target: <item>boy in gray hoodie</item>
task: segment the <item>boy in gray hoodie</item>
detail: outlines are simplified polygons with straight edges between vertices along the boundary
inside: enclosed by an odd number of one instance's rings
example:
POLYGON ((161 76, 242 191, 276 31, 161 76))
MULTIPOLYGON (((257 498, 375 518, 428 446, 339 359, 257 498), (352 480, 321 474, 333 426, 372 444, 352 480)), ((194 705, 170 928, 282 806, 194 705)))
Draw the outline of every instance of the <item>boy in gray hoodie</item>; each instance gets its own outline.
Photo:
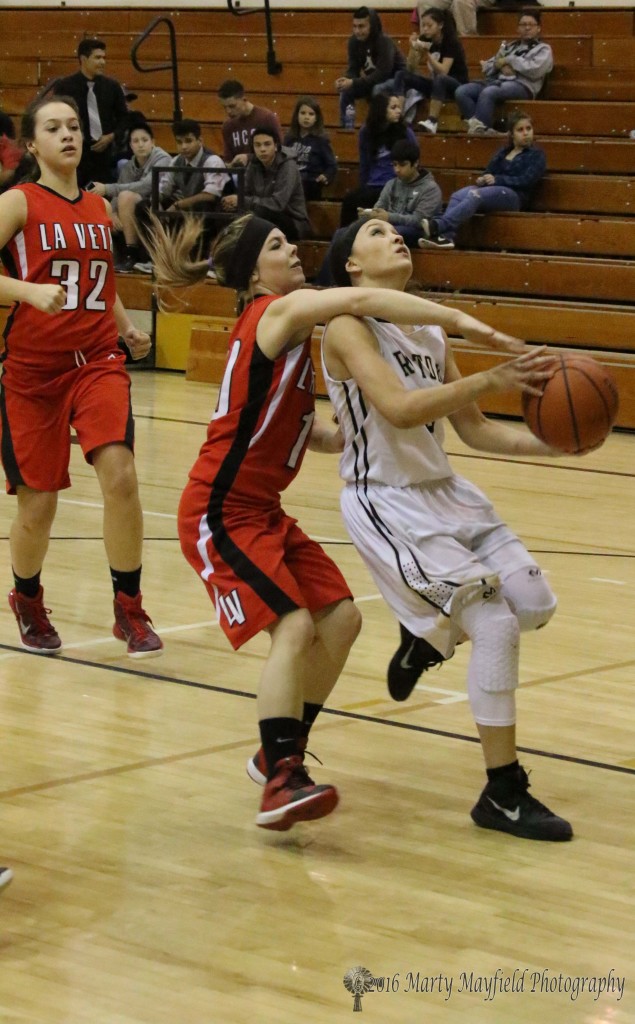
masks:
POLYGON ((150 199, 152 184, 152 168, 156 166, 168 166, 171 162, 171 156, 164 150, 156 145, 151 127, 146 123, 136 125, 131 129, 129 140, 133 155, 120 169, 117 183, 92 183, 90 190, 95 191, 109 200, 113 210, 115 229, 123 231, 126 248, 125 254, 115 261, 115 270, 120 273, 129 273, 133 272, 135 262, 145 257, 145 252, 140 243, 136 213, 137 204, 150 199))
POLYGON ((421 218, 433 216, 441 211, 442 203, 442 195, 440 187, 430 172, 419 167, 419 150, 416 144, 407 139, 400 139, 391 147, 391 158, 396 177, 390 180, 383 188, 373 209, 358 209, 358 215, 370 215, 392 223, 408 246, 416 247, 421 233, 421 218), (435 213, 422 213, 425 209, 435 213))

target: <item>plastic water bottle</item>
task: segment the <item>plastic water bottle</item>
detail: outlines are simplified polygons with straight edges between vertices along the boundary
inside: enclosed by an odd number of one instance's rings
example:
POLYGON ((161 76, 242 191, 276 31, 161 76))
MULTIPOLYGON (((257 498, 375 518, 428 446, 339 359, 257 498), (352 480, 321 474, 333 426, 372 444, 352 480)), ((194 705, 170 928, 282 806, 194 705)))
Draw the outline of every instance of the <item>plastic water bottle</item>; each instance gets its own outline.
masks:
POLYGON ((345 110, 344 123, 344 127, 347 129, 354 129, 355 125, 355 106, 351 103, 346 106, 345 110))

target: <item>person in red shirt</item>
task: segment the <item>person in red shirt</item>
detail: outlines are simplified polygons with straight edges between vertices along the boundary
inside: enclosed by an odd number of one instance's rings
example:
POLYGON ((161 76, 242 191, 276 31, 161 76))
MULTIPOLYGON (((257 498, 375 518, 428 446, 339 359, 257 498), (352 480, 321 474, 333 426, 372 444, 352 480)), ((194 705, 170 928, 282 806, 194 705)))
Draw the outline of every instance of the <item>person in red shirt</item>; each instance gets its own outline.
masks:
MULTIPOLYGON (((281 495, 298 473, 307 447, 324 452, 341 452, 342 435, 315 422, 315 386, 310 344, 312 329, 338 313, 438 324, 473 340, 515 350, 524 345, 461 313, 426 300, 380 288, 304 290, 305 276, 295 247, 273 223, 247 213, 222 230, 212 248, 213 267, 219 283, 236 288, 240 315, 229 340, 227 361, 215 411, 180 503, 178 522, 182 550, 214 601, 221 627, 235 649, 264 629, 270 634, 271 648, 260 677, 258 707, 261 747, 248 763, 248 775, 265 787, 256 823, 263 828, 285 831, 297 821, 324 817, 335 808, 339 797, 333 785, 315 785, 302 763, 310 729, 337 681, 360 627, 360 617, 338 567, 281 507, 281 495)), ((155 218, 153 236, 149 241, 159 285, 178 288, 205 279, 210 261, 193 261, 203 225, 191 217, 170 234, 155 218)))
POLYGON ((223 157, 227 166, 236 167, 245 166, 251 158, 253 152, 251 144, 253 132, 256 127, 267 127, 282 145, 282 131, 277 114, 263 107, 256 106, 246 97, 243 84, 236 80, 225 80, 218 89, 218 96, 227 118, 222 124, 223 157))
POLYGON ((86 461, 94 466, 104 498, 104 538, 114 590, 115 636, 125 642, 132 658, 159 654, 163 646, 142 606, 140 588, 143 525, 133 453, 134 430, 125 357, 118 344, 120 334, 135 360, 146 356, 152 344, 148 335, 134 327, 115 292, 111 242, 111 213, 107 201, 77 187, 77 167, 82 153, 82 135, 76 103, 68 98, 37 100, 24 115, 21 132, 33 161, 33 180, 12 187, 0 197, 0 247, 6 274, 0 277, 0 303, 14 303, 6 328, 0 387, 0 451, 9 493, 17 494, 17 515, 11 527, 10 544, 14 579, 9 601, 19 626, 21 646, 36 654, 55 654, 63 647, 44 605, 40 575, 57 506, 57 492, 69 486, 70 428, 74 428, 86 461))

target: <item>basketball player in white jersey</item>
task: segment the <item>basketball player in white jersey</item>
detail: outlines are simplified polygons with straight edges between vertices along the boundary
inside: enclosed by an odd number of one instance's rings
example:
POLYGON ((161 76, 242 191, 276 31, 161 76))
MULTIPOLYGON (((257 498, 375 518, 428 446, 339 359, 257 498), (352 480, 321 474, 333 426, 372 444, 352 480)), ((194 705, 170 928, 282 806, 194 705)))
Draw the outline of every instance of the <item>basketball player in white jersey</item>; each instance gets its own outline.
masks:
MULTIPOLYGON (((476 825, 530 839, 560 841, 572 839, 572 826, 529 795, 527 774, 518 762, 515 739, 515 691, 518 685, 519 631, 544 627, 555 611, 556 600, 541 571, 520 540, 503 523, 481 490, 453 472, 443 448, 443 418, 447 416, 463 442, 482 451, 528 456, 556 454, 525 429, 486 419, 474 401, 483 394, 518 388, 535 393, 551 370, 552 362, 541 349, 462 379, 442 328, 433 326, 405 327, 372 318, 345 315, 329 321, 321 344, 324 375, 345 442, 339 470, 346 483, 340 501, 348 532, 401 626, 402 642, 388 669, 389 689, 395 699, 406 699, 424 669, 452 657, 457 642, 472 641, 467 683, 470 703, 482 744, 488 781, 471 813, 476 825)), ((411 254, 391 224, 373 218, 355 222, 333 245, 330 265, 335 284, 403 290, 412 273, 411 254)))

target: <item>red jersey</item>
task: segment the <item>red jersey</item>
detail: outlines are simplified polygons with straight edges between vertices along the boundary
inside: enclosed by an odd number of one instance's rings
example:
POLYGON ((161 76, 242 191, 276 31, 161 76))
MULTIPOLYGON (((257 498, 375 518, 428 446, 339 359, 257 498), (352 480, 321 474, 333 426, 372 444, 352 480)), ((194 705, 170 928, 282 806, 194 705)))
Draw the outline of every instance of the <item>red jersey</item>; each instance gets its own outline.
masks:
POLYGON ((55 316, 41 312, 26 302, 16 303, 10 315, 5 334, 5 351, 6 369, 27 370, 38 377, 64 372, 70 367, 101 358, 117 350, 118 331, 113 312, 116 297, 112 253, 111 222, 102 198, 83 191, 73 201, 36 182, 14 186, 25 194, 27 202, 27 218, 23 229, 8 242, 2 253, 3 266, 13 278, 39 284, 60 284, 66 289, 67 299, 62 311, 55 316))
POLYGON ((310 338, 273 361, 265 355, 256 343, 256 332, 260 318, 271 302, 276 301, 280 296, 265 296, 250 303, 237 322, 230 338, 228 357, 215 412, 208 428, 207 438, 190 473, 190 479, 211 486, 210 511, 237 505, 242 509, 249 506, 279 505, 280 494, 295 477, 302 463, 314 418, 315 375, 310 353, 310 338))

